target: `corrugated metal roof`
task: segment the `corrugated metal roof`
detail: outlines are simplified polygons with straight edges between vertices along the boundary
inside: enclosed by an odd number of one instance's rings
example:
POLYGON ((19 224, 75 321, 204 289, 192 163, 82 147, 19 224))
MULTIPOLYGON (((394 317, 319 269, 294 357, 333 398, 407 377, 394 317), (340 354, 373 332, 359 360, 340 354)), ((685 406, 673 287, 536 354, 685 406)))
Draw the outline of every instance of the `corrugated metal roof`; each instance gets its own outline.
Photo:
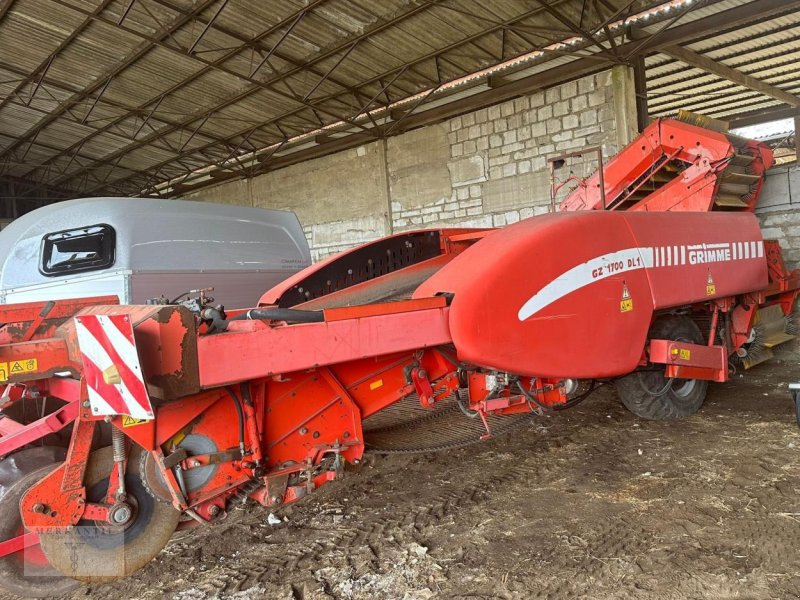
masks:
MULTIPOLYGON (((766 94, 733 82, 719 75, 686 63, 663 53, 658 53, 646 58, 648 107, 651 116, 670 116, 682 109, 733 122, 757 112, 788 107, 785 103, 766 94)), ((741 72, 759 81, 794 95, 800 95, 800 11, 794 10, 786 14, 727 31, 721 31, 684 46, 696 53, 741 72)))
MULTIPOLYGON (((601 65, 628 60, 616 47, 631 40, 630 24, 651 37, 749 4, 753 10, 749 25, 689 40, 691 49, 790 91, 798 90, 800 15, 771 10, 772 18, 759 21, 757 0, 533 0, 380 0, 6 0, 0 7, 0 178, 29 182, 32 196, 44 188, 62 190, 64 194, 141 194, 163 181, 191 181, 215 168, 237 176, 263 168, 296 145, 315 146, 314 134, 346 131, 380 136, 412 113, 469 101, 473 93, 492 91, 488 77, 499 75, 511 82, 523 76, 574 77, 570 69, 589 54, 601 65)), ((680 107, 722 117, 780 103, 658 54, 646 60, 652 113, 668 114, 680 107)))

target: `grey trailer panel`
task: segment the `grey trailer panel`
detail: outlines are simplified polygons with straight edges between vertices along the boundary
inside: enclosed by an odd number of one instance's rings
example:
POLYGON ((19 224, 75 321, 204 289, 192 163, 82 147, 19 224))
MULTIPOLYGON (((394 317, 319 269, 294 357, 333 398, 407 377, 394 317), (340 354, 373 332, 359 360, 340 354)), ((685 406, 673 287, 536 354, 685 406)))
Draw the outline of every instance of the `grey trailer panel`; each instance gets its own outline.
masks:
POLYGON ((310 264, 311 258, 303 230, 292 212, 190 201, 124 198, 90 198, 57 203, 24 215, 0 232, 0 293, 7 302, 99 295, 117 289, 122 303, 141 302, 147 297, 164 295, 170 297, 198 287, 216 287, 214 297, 229 306, 252 306, 262 293, 276 283, 310 264), (116 254, 112 265, 106 269, 81 273, 45 274, 41 272, 43 240, 55 232, 72 231, 100 224, 112 226, 116 239, 116 254), (125 272, 128 279, 121 287, 103 275, 116 275, 125 272))
POLYGON ((116 296, 124 303, 130 295, 129 290, 131 271, 116 271, 91 274, 79 274, 48 282, 0 290, 0 298, 2 302, 7 304, 48 300, 61 300, 73 298, 111 295, 116 296))
POLYGON ((213 287, 214 291, 209 294, 216 302, 224 305, 227 309, 236 308, 248 308, 254 306, 263 293, 286 278, 285 271, 267 271, 249 272, 244 271, 231 273, 218 272, 208 273, 141 273, 132 275, 130 294, 131 302, 135 304, 143 303, 149 298, 160 297, 163 293, 170 301, 185 291, 202 287, 213 287))

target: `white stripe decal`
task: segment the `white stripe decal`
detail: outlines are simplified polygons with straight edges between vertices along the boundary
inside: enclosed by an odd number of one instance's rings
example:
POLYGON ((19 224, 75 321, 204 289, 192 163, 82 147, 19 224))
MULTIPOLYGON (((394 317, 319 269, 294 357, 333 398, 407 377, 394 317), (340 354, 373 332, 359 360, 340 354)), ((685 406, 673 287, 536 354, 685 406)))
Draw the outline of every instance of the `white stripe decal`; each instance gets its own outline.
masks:
POLYGON ((629 248, 619 251, 605 254, 578 265, 567 271, 549 283, 525 302, 518 312, 519 321, 523 321, 552 303, 570 293, 597 281, 625 272, 653 266, 653 248, 629 248))
POLYGON ((573 267, 546 285, 525 302, 518 312, 519 321, 523 321, 563 297, 594 282, 627 272, 647 268, 686 265, 698 265, 754 258, 763 258, 765 251, 763 241, 748 240, 744 242, 735 242, 657 247, 635 247, 605 254, 573 267))
MULTIPOLYGON (((117 368, 129 368, 143 382, 138 357, 134 346, 105 315, 95 315, 97 321, 101 326, 103 331, 108 337, 112 346, 124 361, 125 365, 121 365, 117 368)), ((107 351, 99 340, 81 323, 80 318, 75 318, 76 332, 82 360, 90 362, 101 371, 105 371, 114 364, 107 351)), ((153 419, 153 414, 144 409, 123 381, 114 384, 128 410, 127 414, 134 418, 141 419, 153 419)), ((93 413, 97 415, 118 415, 118 411, 113 409, 97 390, 89 387, 90 393, 89 398, 93 413)))
POLYGON ((111 345, 116 351, 125 364, 138 375, 141 371, 139 365, 138 356, 134 344, 127 338, 122 333, 110 320, 107 316, 101 315, 98 320, 111 345))
MULTIPOLYGON (((106 351, 96 338, 81 324, 79 320, 76 320, 77 325, 76 330, 79 342, 80 351, 89 361, 98 367, 101 371, 105 371, 114 364, 106 351)), ((140 419, 148 419, 152 418, 138 402, 122 380, 115 385, 129 411, 130 416, 140 419)), ((101 408, 97 406, 98 410, 95 414, 110 414, 114 415, 118 413, 112 410, 110 413, 103 413, 101 408)), ((107 331, 104 326, 104 331, 107 331)))
POLYGON ((90 404, 93 408, 97 408, 96 414, 103 415, 115 415, 116 412, 95 389, 90 386, 87 386, 87 390, 90 402, 90 404))

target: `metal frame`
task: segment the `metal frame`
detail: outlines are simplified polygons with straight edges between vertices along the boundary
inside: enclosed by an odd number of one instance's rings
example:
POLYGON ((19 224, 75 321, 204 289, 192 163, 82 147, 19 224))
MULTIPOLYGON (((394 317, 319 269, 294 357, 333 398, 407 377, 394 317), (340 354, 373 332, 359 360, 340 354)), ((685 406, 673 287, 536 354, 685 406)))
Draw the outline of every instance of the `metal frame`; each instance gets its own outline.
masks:
MULTIPOLYGON (((631 0, 540 0, 513 16, 490 4, 466 9, 448 0, 428 0, 379 17, 362 31, 338 36, 337 41, 308 57, 296 57, 289 42, 304 39, 316 23, 337 28, 325 15, 347 0, 316 0, 282 17, 251 38, 241 33, 225 19, 236 12, 236 5, 225 0, 204 0, 188 11, 171 0, 131 0, 117 7, 105 1, 92 11, 62 0, 53 1, 84 19, 35 69, 27 70, 11 64, 0 65, 20 77, 13 93, 0 102, 0 110, 13 102, 42 115, 20 138, 0 150, 0 185, 11 163, 26 163, 31 150, 49 157, 31 165, 20 177, 30 183, 21 197, 43 196, 48 186, 66 196, 104 192, 125 195, 176 193, 234 178, 249 176, 403 131, 631 60, 665 46, 690 42, 718 31, 720 27, 735 27, 794 9, 800 2, 769 0, 744 5, 678 26, 678 20, 691 10, 716 4, 720 0, 702 0, 647 22, 658 30, 647 35, 612 26, 645 7, 657 6, 666 0, 653 0, 638 4, 631 0), (141 42, 136 50, 79 91, 53 76, 53 67, 73 43, 89 33, 91 24, 113 28, 141 42), (134 107, 113 98, 114 80, 123 74, 136 76, 139 63, 154 49, 197 64, 197 69, 134 107), (445 28, 450 38, 415 56, 401 55, 401 62, 377 73, 379 64, 361 70, 361 61, 373 56, 369 47, 388 36, 402 35, 424 24, 445 28), (491 89, 426 111, 427 104, 449 93, 443 85, 462 76, 567 39, 570 45, 546 50, 543 56, 504 70, 501 78, 490 74, 491 89), (206 76, 225 77, 243 84, 242 89, 210 106, 188 111, 185 117, 176 118, 164 109, 165 102, 206 76), (261 93, 269 94, 277 109, 242 126, 222 126, 221 115, 261 93), (40 134, 63 122, 79 123, 93 131, 55 144, 40 139, 40 134), (546 61, 556 56, 573 56, 576 60, 533 77, 507 78, 512 71, 546 61), (285 154, 298 136, 334 125, 311 149, 285 154), (41 94, 57 104, 56 110, 41 111, 32 100, 41 94), (99 142, 118 146, 100 157, 85 150, 99 142), (152 21, 153 35, 132 23, 133 16, 152 21), (408 107, 396 108, 396 103, 422 91, 426 93, 408 107), (142 151, 149 148, 169 157, 143 160, 142 151), (196 173, 209 165, 214 177, 196 173), (353 69, 366 71, 367 76, 353 77, 353 69), (246 59, 250 62, 246 69, 234 63, 246 59), (95 120, 102 106, 104 118, 95 120), (233 40, 223 47, 218 40, 233 40)), ((0 20, 20 7, 11 0, 0 7, 0 20)))
MULTIPOLYGON (((556 212, 556 197, 559 191, 571 180, 582 182, 585 178, 576 178, 571 176, 557 184, 555 173, 556 168, 556 163, 571 158, 581 158, 588 154, 596 154, 598 168, 597 170, 600 193, 600 205, 604 211, 607 207, 603 168, 603 157, 602 146, 596 146, 592 147, 588 147, 582 150, 569 152, 563 152, 547 158, 550 181, 550 188, 551 212, 556 212)), ((568 166, 566 163, 561 166, 568 166)))
MULTIPOLYGON (((342 475, 344 462, 359 462, 366 448, 362 420, 415 393, 424 411, 456 393, 465 416, 481 417, 487 438, 492 436, 488 417, 571 408, 566 377, 597 379, 625 375, 643 365, 664 365, 665 377, 725 381, 729 376, 728 357, 746 344, 758 309, 777 309, 781 320, 790 313, 800 288, 800 272, 786 270, 778 243, 763 241, 751 207, 712 216, 713 202, 698 206, 692 186, 677 187, 668 206, 655 201, 646 215, 604 210, 592 176, 571 194, 589 201, 566 198, 560 209, 584 211, 579 216, 549 215, 513 225, 513 231, 440 230, 390 236, 311 267, 266 293, 261 307, 213 319, 179 305, 113 306, 87 305, 91 300, 9 306, 0 309, 0 363, 7 366, 0 379, 7 403, 46 395, 63 399, 68 405, 48 421, 24 425, 0 419, 0 456, 73 422, 66 462, 31 486, 18 504, 26 530, 41 536, 63 533, 82 520, 111 523, 125 500, 126 438, 138 446, 149 490, 202 525, 223 517, 230 499, 248 496, 269 507, 292 502, 342 475), (111 426, 113 455, 107 493, 100 502, 87 501, 85 476, 95 430, 104 420, 111 426), (667 340, 651 333, 662 309, 691 309, 710 318, 710 332, 702 341, 667 340), (515 297, 563 281, 576 264, 582 274, 552 302, 560 317, 523 318, 515 297), (373 294, 385 285, 415 288, 411 300, 335 304, 348 292, 371 285, 373 294), (426 241, 426 248, 376 266, 375 255, 391 256, 385 245, 408 248, 412 234, 426 241), (220 451, 192 455, 179 441, 192 433, 209 437, 220 451), (207 480, 190 490, 181 485, 181 472, 210 465, 217 467, 207 480), (133 405, 152 397, 163 401, 152 404, 152 419, 125 423, 133 405), (520 279, 516 276, 537 254, 557 268, 520 279), (420 277, 417 268, 436 259, 455 262, 420 277), (108 320, 114 315, 127 324, 124 340, 102 333, 121 330, 108 320), (657 244, 661 260, 642 257, 655 246, 628 248, 627 243, 657 244), (91 342, 82 346, 80 328, 94 322, 91 342), (725 245, 738 263, 716 258, 725 245), (138 387, 130 385, 133 364, 139 361, 138 387), (320 295, 309 293, 314 280, 325 282, 320 295), (325 299, 334 303, 312 310, 307 304, 325 299), (538 345, 549 333, 561 345, 538 345), (678 245, 682 244, 689 260, 678 262, 678 245), (123 379, 126 390, 138 389, 137 396, 121 395, 123 379), (99 411, 116 393, 114 409, 99 411), (298 291, 301 302, 282 303, 298 291), (475 327, 490 315, 492 327, 475 327), (489 308, 485 289, 495 289, 489 308), (709 265, 719 263, 713 283, 709 265), (589 322, 593 336, 584 335, 589 322)), ((661 153, 645 152, 647 138, 662 132, 661 147, 676 146, 686 167, 671 178, 680 183, 696 166, 713 164, 715 174, 730 169, 737 159, 751 158, 753 206, 773 155, 765 145, 748 141, 735 149, 724 135, 681 123, 655 123, 606 166, 610 191, 626 188, 661 165, 661 153)), ((0 543, 0 555, 17 551, 37 540, 23 534, 0 543)))

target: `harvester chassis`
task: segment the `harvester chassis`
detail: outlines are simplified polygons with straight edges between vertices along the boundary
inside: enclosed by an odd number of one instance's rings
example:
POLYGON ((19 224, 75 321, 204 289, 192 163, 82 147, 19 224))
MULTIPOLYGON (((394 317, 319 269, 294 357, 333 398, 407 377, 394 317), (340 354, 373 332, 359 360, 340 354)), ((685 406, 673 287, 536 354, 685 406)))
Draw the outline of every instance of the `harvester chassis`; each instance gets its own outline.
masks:
MULTIPOLYGON (((403 233, 366 245, 307 269, 264 294, 258 308, 225 312, 202 304, 121 306, 106 298, 13 305, 0 308, 0 367, 4 367, 3 409, 29 402, 48 410, 26 422, 0 416, 0 456, 10 457, 59 432, 69 434, 64 463, 41 469, 15 492, 25 531, 0 543, 4 569, 39 546, 56 571, 80 581, 103 581, 131 574, 156 555, 175 529, 215 523, 224 517, 234 500, 248 498, 273 509, 295 501, 342 475, 345 463, 358 463, 368 448, 399 451, 459 446, 463 440, 405 447, 380 443, 395 422, 414 424, 421 437, 440 428, 444 411, 469 423, 476 441, 509 429, 507 423, 574 406, 599 386, 614 380, 627 407, 645 418, 679 418, 699 409, 709 381, 727 381, 734 365, 751 366, 775 344, 792 338, 788 325, 800 283, 800 275, 785 268, 778 243, 762 239, 752 214, 771 155, 763 146, 676 122, 658 121, 606 166, 601 195, 594 177, 584 181, 561 205, 562 214, 545 215, 501 230, 444 230, 403 233), (530 259, 583 230, 597 233, 523 278, 516 277, 530 259), (747 168, 733 177, 748 184, 739 206, 727 197, 724 211, 716 210, 727 167, 740 162, 747 168), (637 200, 636 195, 670 165, 682 165, 668 182, 637 200), (81 528, 105 540, 102 552, 91 544, 81 551, 81 528)), ((11 590, 25 589, 24 572, 12 573, 11 590)), ((67 584, 56 577, 47 591, 63 590, 67 584)))

